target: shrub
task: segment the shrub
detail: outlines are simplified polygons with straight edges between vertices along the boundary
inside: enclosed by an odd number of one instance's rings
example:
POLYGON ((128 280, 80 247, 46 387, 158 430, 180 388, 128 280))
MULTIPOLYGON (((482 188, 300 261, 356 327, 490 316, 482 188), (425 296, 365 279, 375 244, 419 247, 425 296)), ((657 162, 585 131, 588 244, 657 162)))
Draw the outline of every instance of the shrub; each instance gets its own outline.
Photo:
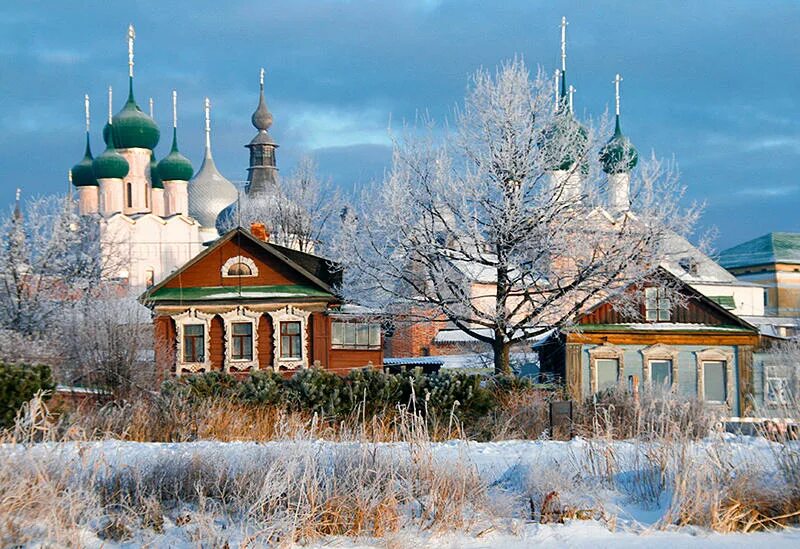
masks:
POLYGON ((255 371, 244 380, 240 382, 236 395, 242 401, 248 403, 264 405, 278 405, 283 404, 286 400, 286 391, 285 382, 282 376, 276 373, 269 371, 255 371))
POLYGON ((165 381, 162 385, 162 393, 169 397, 179 397, 191 400, 202 400, 212 398, 235 398, 239 389, 239 383, 235 377, 223 372, 210 372, 202 374, 185 376, 165 381))
POLYGON ((373 415, 395 405, 400 402, 403 394, 403 379, 398 376, 386 374, 378 370, 370 369, 360 369, 351 371, 345 379, 345 385, 347 389, 347 394, 351 409, 356 409, 363 405, 362 413, 366 415, 373 415))
POLYGON ((13 427, 17 412, 23 404, 27 402, 39 391, 52 392, 55 388, 50 368, 44 365, 6 364, 0 362, 0 427, 13 427))
POLYGON ((297 409, 318 412, 333 416, 345 415, 351 412, 353 408, 346 389, 344 380, 340 376, 324 370, 314 369, 307 369, 296 373, 284 386, 287 391, 286 397, 290 405, 297 409))

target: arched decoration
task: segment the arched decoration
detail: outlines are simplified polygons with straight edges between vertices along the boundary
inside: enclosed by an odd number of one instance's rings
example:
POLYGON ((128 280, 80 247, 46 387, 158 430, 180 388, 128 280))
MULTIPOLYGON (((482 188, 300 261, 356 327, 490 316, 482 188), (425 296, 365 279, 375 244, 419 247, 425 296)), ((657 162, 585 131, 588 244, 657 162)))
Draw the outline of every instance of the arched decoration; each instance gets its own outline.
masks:
POLYGON ((225 371, 231 373, 259 370, 258 353, 258 325, 261 313, 249 310, 241 305, 229 312, 220 314, 224 324, 225 352, 225 371), (236 327, 247 327, 249 324, 249 335, 246 330, 239 331, 236 327), (249 349, 244 349, 248 343, 249 338, 249 349), (246 350, 250 352, 242 352, 246 350))
POLYGON ((673 391, 677 389, 679 381, 679 374, 678 361, 679 353, 678 349, 659 343, 658 343, 645 348, 640 351, 643 357, 643 376, 646 386, 652 385, 652 374, 650 362, 656 360, 670 361, 671 365, 671 388, 673 391))
POLYGON ((210 324, 214 315, 201 312, 191 308, 184 312, 171 316, 176 326, 177 349, 175 371, 178 376, 184 373, 208 372, 211 368, 211 351, 210 324), (187 337, 198 337, 193 334, 187 334, 187 327, 202 326, 203 343, 201 356, 186 347, 187 337))
POLYGON ((274 354, 273 367, 274 371, 304 369, 309 367, 308 322, 311 313, 288 304, 287 306, 276 311, 269 312, 273 325, 273 334, 274 354), (286 342, 292 343, 297 341, 299 335, 299 349, 291 348, 300 356, 286 356, 285 349, 282 349, 282 339, 286 337, 286 342))
POLYGON ((255 263, 251 258, 243 256, 235 256, 228 259, 223 265, 221 269, 221 273, 223 277, 228 278, 253 277, 258 276, 258 269, 255 263))
POLYGON ((731 410, 733 405, 733 398, 735 393, 734 374, 734 354, 732 350, 715 348, 710 348, 695 352, 697 369, 697 395, 699 399, 706 401, 705 372, 705 364, 708 362, 723 362, 725 374, 725 389, 726 397, 724 402, 710 401, 725 405, 731 410))
POLYGON ((597 393, 599 389, 598 374, 598 360, 616 360, 618 369, 617 372, 617 387, 621 385, 623 379, 624 365, 624 349, 613 344, 605 343, 604 344, 593 348, 588 351, 590 359, 590 385, 592 394, 597 393))

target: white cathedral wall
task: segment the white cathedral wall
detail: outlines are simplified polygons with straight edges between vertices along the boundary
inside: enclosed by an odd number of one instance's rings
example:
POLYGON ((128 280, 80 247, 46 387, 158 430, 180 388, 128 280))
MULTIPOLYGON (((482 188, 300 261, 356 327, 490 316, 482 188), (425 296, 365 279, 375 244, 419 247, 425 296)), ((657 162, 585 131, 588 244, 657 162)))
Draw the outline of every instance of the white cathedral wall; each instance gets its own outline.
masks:
POLYGON ((192 219, 182 216, 164 219, 154 215, 145 215, 135 220, 125 215, 115 215, 104 221, 103 228, 103 239, 104 245, 103 256, 104 264, 108 265, 108 276, 112 278, 126 278, 131 288, 142 289, 147 287, 148 282, 157 283, 198 254, 202 249, 202 241, 200 237, 198 224, 192 219))
POLYGON ((98 213, 99 203, 99 188, 96 186, 84 186, 78 188, 79 202, 79 214, 84 215, 98 213))
POLYGON ((122 212, 123 208, 123 182, 119 179, 99 179, 99 208, 100 214, 106 217, 111 215, 116 212, 122 212))
POLYGON ((165 215, 184 214, 188 214, 188 184, 186 181, 174 180, 163 182, 164 186, 165 215))
POLYGON ((123 193, 124 203, 123 212, 127 214, 131 214, 151 211, 149 196, 150 191, 149 176, 151 153, 150 149, 136 148, 130 148, 128 149, 118 149, 117 152, 123 156, 128 162, 129 166, 129 174, 124 178, 123 193), (129 183, 131 190, 130 202, 128 199, 128 187, 129 183))

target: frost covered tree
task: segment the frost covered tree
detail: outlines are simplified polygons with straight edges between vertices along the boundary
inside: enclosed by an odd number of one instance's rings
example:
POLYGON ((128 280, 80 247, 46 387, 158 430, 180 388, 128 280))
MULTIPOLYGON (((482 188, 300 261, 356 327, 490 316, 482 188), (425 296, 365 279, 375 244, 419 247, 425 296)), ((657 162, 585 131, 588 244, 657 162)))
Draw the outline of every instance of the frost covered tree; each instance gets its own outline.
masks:
POLYGON ((613 214, 603 207, 607 182, 598 165, 603 143, 600 137, 608 134, 605 124, 579 124, 571 109, 571 94, 553 94, 552 85, 541 70, 533 79, 522 61, 513 59, 493 73, 483 70, 476 72, 463 105, 455 111, 453 123, 440 130, 427 121, 394 141, 392 166, 383 182, 364 194, 357 209, 350 212, 336 240, 336 258, 344 264, 344 296, 412 320, 443 319, 493 350, 495 371, 508 373, 510 347, 552 329, 571 326, 578 312, 633 283, 642 282, 663 257, 665 236, 677 232, 683 234, 691 228, 697 211, 680 209, 682 191, 673 168, 654 159, 641 163, 631 182, 630 211, 613 214))
POLYGON ((264 223, 270 234, 271 241, 309 253, 318 253, 329 241, 329 235, 333 221, 338 221, 338 215, 342 208, 342 200, 339 192, 329 180, 322 179, 318 174, 317 167, 312 158, 304 157, 290 176, 278 179, 277 187, 270 192, 263 192, 256 195, 242 195, 239 202, 238 211, 234 211, 221 222, 219 229, 223 232, 238 226, 249 227, 253 222, 264 223))
POLYGON ((30 200, 23 209, 19 203, 2 223, 3 240, 0 249, 0 328, 15 331, 25 335, 33 335, 46 329, 48 321, 58 309, 58 303, 74 297, 75 293, 90 290, 97 286, 106 269, 113 268, 110 263, 101 261, 100 223, 96 218, 76 215, 63 197, 49 195, 30 200))

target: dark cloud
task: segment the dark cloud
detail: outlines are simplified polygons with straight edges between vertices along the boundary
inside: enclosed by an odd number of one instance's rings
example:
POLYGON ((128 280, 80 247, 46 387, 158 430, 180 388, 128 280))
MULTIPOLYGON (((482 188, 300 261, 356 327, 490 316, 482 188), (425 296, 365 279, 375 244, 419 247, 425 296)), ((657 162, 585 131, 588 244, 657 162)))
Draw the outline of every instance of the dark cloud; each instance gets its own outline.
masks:
MULTIPOLYGON (((157 120, 166 128, 170 117, 170 90, 177 88, 180 95, 180 141, 182 150, 199 165, 202 153, 202 98, 208 94, 213 102, 214 151, 219 167, 232 179, 244 179, 247 156, 243 146, 254 133, 248 118, 254 106, 258 68, 266 66, 268 101, 275 116, 274 134, 281 144, 279 162, 286 173, 302 154, 315 154, 321 171, 346 189, 380 177, 390 158, 386 129, 425 110, 441 120, 463 96, 470 74, 519 53, 530 64, 553 68, 558 62, 558 26, 561 14, 570 18, 569 77, 577 88, 577 110, 597 116, 611 103, 613 73, 623 73, 623 126, 641 151, 676 158, 689 189, 687 199, 707 203, 703 224, 720 228, 719 248, 773 230, 799 230, 800 183, 794 168, 800 160, 800 73, 797 69, 800 46, 795 36, 800 24, 800 4, 774 1, 641 2, 595 1, 591 3, 518 0, 497 3, 435 0, 355 2, 339 1, 248 2, 235 1, 133 2, 36 2, 8 0, 0 6, 0 194, 11 199, 14 187, 22 185, 27 193, 63 191, 67 169, 82 155, 82 94, 93 96, 94 150, 102 148, 98 130, 106 113, 105 89, 110 83, 116 90, 115 111, 122 105, 127 76, 125 34, 129 21, 137 25, 136 92, 141 106, 154 96, 157 120)), ((164 138, 157 153, 164 154, 169 144, 164 138)))

